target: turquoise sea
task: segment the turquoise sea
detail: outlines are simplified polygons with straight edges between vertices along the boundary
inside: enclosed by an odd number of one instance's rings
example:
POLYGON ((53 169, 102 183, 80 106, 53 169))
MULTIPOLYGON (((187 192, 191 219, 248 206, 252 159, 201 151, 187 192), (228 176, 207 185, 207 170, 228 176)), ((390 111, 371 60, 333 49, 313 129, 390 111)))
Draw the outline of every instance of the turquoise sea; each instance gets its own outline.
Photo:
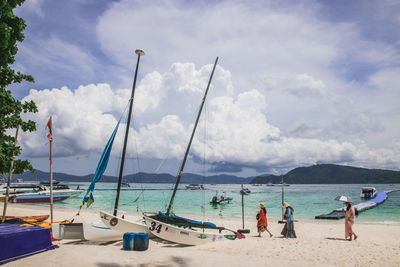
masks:
MULTIPOLYGON (((239 184, 204 185, 205 190, 185 190, 185 184, 182 184, 176 194, 174 205, 174 211, 177 215, 182 214, 208 218, 241 218, 242 214, 240 188, 239 184), (219 196, 225 191, 227 196, 232 197, 233 201, 229 204, 219 205, 212 205, 208 203, 217 192, 219 196)), ((362 185, 358 184, 349 185, 345 184, 327 185, 313 184, 309 185, 301 184, 284 187, 284 200, 292 205, 295 211, 295 219, 309 221, 314 220, 314 216, 330 212, 335 209, 343 207, 343 203, 333 200, 337 195, 348 195, 354 200, 354 204, 361 202, 360 196, 362 185)), ((119 209, 127 213, 132 213, 144 211, 165 211, 172 193, 173 184, 131 184, 130 188, 123 188, 120 196, 119 209)), ((277 220, 281 219, 282 186, 265 186, 243 185, 252 191, 249 195, 244 196, 245 218, 254 218, 259 209, 258 203, 263 202, 267 209, 269 220, 277 220)), ((400 191, 389 194, 387 200, 382 204, 372 209, 360 213, 357 217, 358 221, 387 223, 400 222, 400 191)), ((108 183, 98 183, 94 192, 95 203, 88 209, 113 211, 116 192, 116 185, 108 183)), ((55 203, 56 207, 74 208, 78 210, 83 194, 78 197, 72 197, 61 202, 55 203)), ((400 189, 400 184, 392 185, 384 184, 370 185, 376 188, 378 192, 400 189)), ((81 183, 80 188, 86 189, 90 183, 81 183)))

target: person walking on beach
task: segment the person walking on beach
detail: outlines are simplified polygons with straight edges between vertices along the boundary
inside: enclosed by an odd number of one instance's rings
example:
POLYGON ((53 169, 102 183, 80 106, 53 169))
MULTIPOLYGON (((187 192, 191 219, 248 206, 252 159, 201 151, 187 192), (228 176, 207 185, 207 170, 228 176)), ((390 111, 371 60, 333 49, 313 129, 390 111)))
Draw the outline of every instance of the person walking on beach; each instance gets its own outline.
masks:
POLYGON ((294 209, 286 202, 284 202, 282 206, 284 208, 286 208, 284 215, 286 218, 286 222, 281 234, 282 235, 287 238, 296 238, 296 234, 294 228, 294 219, 293 215, 294 209))
POLYGON ((257 221, 258 237, 261 237, 261 232, 267 231, 271 237, 273 236, 271 232, 268 229, 268 224, 266 215, 267 213, 263 203, 259 203, 260 210, 258 214, 257 215, 257 221))
POLYGON ((352 227, 354 223, 355 214, 355 210, 354 207, 351 206, 350 202, 345 202, 346 206, 345 217, 345 239, 351 241, 352 241, 352 237, 354 234, 354 240, 356 240, 358 236, 356 235, 352 229, 352 227))

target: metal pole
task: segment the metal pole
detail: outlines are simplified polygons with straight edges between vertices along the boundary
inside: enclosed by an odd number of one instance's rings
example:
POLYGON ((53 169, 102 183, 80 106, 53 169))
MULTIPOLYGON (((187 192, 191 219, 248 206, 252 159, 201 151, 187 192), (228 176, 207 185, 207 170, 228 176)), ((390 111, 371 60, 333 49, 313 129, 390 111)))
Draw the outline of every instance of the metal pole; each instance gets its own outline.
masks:
POLYGON ((138 71, 139 64, 140 60, 140 57, 145 55, 144 51, 139 49, 138 49, 134 52, 138 55, 133 85, 131 94, 128 118, 125 135, 123 149, 120 168, 119 177, 118 179, 117 192, 115 203, 114 212, 114 216, 118 215, 117 214, 119 198, 120 194, 121 186, 123 175, 123 171, 126 152, 130 123, 133 103, 134 94, 135 90, 138 71))
POLYGON ((282 211, 282 222, 284 219, 284 210, 283 206, 284 200, 284 192, 283 177, 281 181, 282 187, 282 205, 281 203, 282 211))
POLYGON ((53 181, 52 164, 52 152, 53 138, 51 138, 50 143, 50 208, 51 220, 51 224, 53 224, 53 181))
POLYGON ((199 120, 204 104, 209 88, 218 60, 218 56, 215 61, 211 75, 209 79, 207 87, 200 107, 194 127, 192 133, 189 143, 186 149, 185 155, 183 160, 181 166, 177 179, 173 192, 166 214, 169 215, 170 211, 172 207, 175 195, 181 179, 183 170, 185 165, 186 161, 191 145, 199 120))
MULTIPOLYGON (((244 229, 244 193, 241 194, 242 206, 242 229, 244 229)), ((243 183, 241 186, 243 192, 243 183)))

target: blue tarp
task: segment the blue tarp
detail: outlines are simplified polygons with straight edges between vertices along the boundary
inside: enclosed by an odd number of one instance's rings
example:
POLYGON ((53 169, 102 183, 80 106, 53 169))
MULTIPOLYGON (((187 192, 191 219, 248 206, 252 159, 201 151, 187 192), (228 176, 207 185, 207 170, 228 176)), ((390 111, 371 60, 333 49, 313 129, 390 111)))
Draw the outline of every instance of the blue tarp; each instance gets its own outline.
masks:
POLYGON ((387 192, 378 192, 375 197, 376 198, 374 198, 368 201, 370 201, 376 203, 376 205, 378 205, 382 203, 386 200, 388 196, 387 197, 387 192))
POLYGON ((24 226, 5 223, 7 224, 0 224, 0 264, 15 260, 20 258, 43 252, 48 250, 55 249, 51 242, 50 229, 41 227, 31 226, 24 226))
POLYGON ((217 226, 213 223, 207 222, 203 222, 189 219, 172 214, 169 215, 169 216, 160 211, 159 212, 159 216, 175 218, 187 221, 187 222, 195 224, 208 226, 211 227, 215 227, 217 226))

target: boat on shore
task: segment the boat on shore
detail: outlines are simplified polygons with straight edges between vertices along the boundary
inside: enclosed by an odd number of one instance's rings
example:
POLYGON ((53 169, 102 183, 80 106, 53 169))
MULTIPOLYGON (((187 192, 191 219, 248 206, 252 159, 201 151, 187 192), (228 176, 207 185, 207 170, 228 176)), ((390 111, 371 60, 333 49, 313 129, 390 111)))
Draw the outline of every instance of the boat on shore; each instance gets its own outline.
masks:
POLYGON ((5 216, 5 222, 8 223, 14 223, 35 222, 42 222, 48 219, 49 217, 49 215, 36 215, 32 216, 5 216))
MULTIPOLYGON (((16 195, 10 196, 8 202, 13 203, 50 203, 50 198, 51 198, 50 194, 23 194, 21 195, 16 195)), ((53 202, 54 202, 62 201, 70 197, 69 195, 65 194, 53 194, 53 202)))
POLYGON ((210 222, 198 221, 178 216, 172 212, 175 196, 181 180, 185 165, 193 139, 211 82, 218 60, 218 56, 215 61, 207 87, 205 91, 203 99, 201 103, 188 145, 187 145, 184 157, 179 171, 168 207, 165 213, 160 211, 157 213, 144 213, 143 216, 149 231, 159 238, 175 243, 183 245, 197 245, 212 242, 226 240, 233 240, 237 238, 245 238, 241 234, 224 227, 219 227, 213 223, 210 222))

